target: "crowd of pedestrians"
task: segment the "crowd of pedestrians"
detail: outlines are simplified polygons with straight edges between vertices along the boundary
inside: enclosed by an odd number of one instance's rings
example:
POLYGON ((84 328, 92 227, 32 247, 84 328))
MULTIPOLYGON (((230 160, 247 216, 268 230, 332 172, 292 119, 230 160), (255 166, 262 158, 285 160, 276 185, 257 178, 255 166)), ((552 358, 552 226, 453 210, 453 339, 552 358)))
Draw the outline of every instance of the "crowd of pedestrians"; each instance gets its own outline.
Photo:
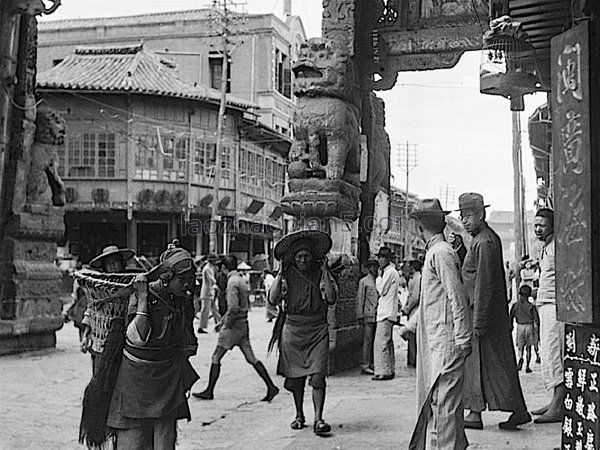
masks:
MULTIPOLYGON (((468 245, 460 234, 444 235, 447 213, 436 198, 419 201, 410 216, 425 243, 425 252, 398 262, 391 248, 384 246, 368 258, 356 294, 356 316, 362 332, 361 371, 377 382, 395 378, 394 326, 408 345, 406 364, 416 368, 418 417, 409 448, 462 450, 469 446, 464 428, 483 429, 483 411, 508 411, 508 418, 497 425, 504 430, 514 430, 532 420, 521 389, 519 370, 530 374, 533 351, 541 364, 544 383, 553 396, 546 407, 530 412, 539 416, 535 423, 560 422, 564 386, 562 380, 562 328, 555 315, 553 212, 545 208, 537 212, 534 229, 543 246, 538 269, 528 256, 521 263, 519 294, 511 306, 500 237, 486 224, 486 205, 480 193, 463 193, 459 198, 460 220, 470 237, 468 245)), ((106 343, 104 351, 96 349, 89 321, 90 307, 77 283, 74 288, 74 303, 68 314, 80 331, 82 351, 92 353, 93 375, 84 398, 81 439, 89 445, 102 445, 110 436, 116 448, 174 448, 177 419, 190 419, 188 395, 198 376, 188 361, 196 352, 199 335, 207 333, 211 316, 219 334, 205 389, 191 395, 199 400, 213 400, 224 356, 236 346, 266 385, 263 401, 270 402, 280 392, 264 365, 256 357, 251 346, 248 319, 250 305, 250 266, 231 255, 209 254, 197 261, 174 241, 160 257, 157 267, 135 277, 120 338, 106 343), (100 401, 99 386, 110 387, 110 394, 100 401)), ((328 309, 338 299, 337 277, 327 256, 333 244, 329 235, 312 229, 286 234, 274 247, 274 258, 280 262, 276 273, 263 269, 256 294, 267 301, 266 320, 273 323, 273 335, 268 348, 278 350, 277 373, 285 378, 283 385, 294 397, 295 413, 290 426, 294 431, 305 427, 304 395, 307 382, 312 389, 313 430, 316 435, 331 434, 331 427, 324 419, 329 341, 328 309)), ((108 274, 128 272, 127 260, 134 255, 133 250, 107 246, 89 265, 97 271, 108 274)))

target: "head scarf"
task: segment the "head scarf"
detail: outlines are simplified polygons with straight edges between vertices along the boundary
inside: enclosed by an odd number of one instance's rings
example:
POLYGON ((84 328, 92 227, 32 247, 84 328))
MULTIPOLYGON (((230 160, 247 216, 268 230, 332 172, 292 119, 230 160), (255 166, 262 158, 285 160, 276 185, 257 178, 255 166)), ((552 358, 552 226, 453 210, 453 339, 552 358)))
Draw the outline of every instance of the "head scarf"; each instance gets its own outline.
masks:
POLYGON ((313 243, 310 239, 300 239, 295 242, 291 246, 288 258, 290 262, 293 262, 296 254, 301 250, 305 250, 309 251, 312 255, 315 263, 316 263, 318 259, 322 256, 317 250, 313 243))
POLYGON ((166 282, 175 276, 180 275, 191 270, 195 271, 196 268, 193 259, 188 251, 182 248, 177 246, 178 242, 174 242, 169 244, 166 251, 161 254, 159 258, 159 265, 150 272, 155 276, 149 276, 151 281, 157 277, 166 282))

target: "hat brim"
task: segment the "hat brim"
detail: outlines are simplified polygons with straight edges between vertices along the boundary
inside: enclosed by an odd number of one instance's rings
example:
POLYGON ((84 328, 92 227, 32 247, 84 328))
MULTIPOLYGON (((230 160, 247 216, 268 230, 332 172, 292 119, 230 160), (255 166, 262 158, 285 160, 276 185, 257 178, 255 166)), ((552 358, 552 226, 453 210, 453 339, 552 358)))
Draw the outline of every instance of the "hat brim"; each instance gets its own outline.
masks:
POLYGON ((280 239, 276 244, 274 248, 274 257, 278 260, 282 260, 286 254, 290 252, 293 244, 300 239, 307 239, 311 241, 315 248, 320 254, 319 256, 324 256, 332 249, 332 241, 330 235, 318 230, 301 230, 289 234, 280 239))
POLYGON ((483 206, 473 205, 465 206, 461 208, 460 206, 457 210, 453 210, 453 212, 460 212, 461 210, 468 209, 486 208, 492 206, 488 204, 489 205, 481 205, 483 206))
POLYGON ((90 261, 89 266, 96 269, 101 268, 102 264, 102 260, 107 257, 112 256, 118 254, 122 255, 124 261, 127 261, 135 255, 135 251, 126 247, 125 249, 120 249, 101 254, 96 257, 90 261))
POLYGON ((417 219, 417 220, 421 217, 430 217, 435 216, 444 217, 452 212, 453 211, 449 211, 442 210, 438 211, 419 211, 411 212, 409 215, 409 219, 417 219))

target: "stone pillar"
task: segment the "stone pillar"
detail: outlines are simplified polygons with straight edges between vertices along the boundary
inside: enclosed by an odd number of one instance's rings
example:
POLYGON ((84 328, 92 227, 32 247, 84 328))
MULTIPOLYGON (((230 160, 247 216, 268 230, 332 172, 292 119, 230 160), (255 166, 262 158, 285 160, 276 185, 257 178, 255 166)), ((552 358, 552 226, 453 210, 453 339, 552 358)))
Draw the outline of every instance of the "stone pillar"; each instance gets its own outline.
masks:
POLYGON ((359 198, 361 193, 360 174, 360 123, 362 96, 358 81, 354 54, 355 0, 323 0, 323 37, 310 39, 299 48, 298 59, 293 68, 295 76, 294 90, 297 100, 293 121, 294 141, 290 150, 289 180, 289 193, 281 201, 285 212, 295 217, 295 228, 318 228, 330 234, 334 243, 332 254, 342 260, 345 268, 338 278, 340 289, 337 304, 330 309, 330 373, 359 364, 362 333, 356 319, 355 300, 358 281, 360 276, 357 245, 358 237, 359 198))
POLYGON ((553 38, 551 42, 551 68, 552 90, 549 96, 552 110, 555 223, 557 316, 560 321, 566 322, 564 354, 565 368, 564 376, 566 392, 563 402, 562 448, 597 448, 600 444, 600 422, 597 415, 600 410, 600 396, 598 383, 600 350, 600 218, 597 212, 600 206, 598 173, 600 169, 600 131, 594 126, 600 118, 600 3, 573 0, 574 17, 579 19, 571 29, 553 38))
POLYGON ((2 127, 0 176, 2 181, 0 203, 0 354, 55 346, 55 332, 62 327, 62 303, 60 297, 61 273, 54 263, 56 252, 56 242, 64 233, 64 185, 57 174, 57 145, 63 145, 65 132, 64 121, 50 110, 38 111, 35 95, 35 83, 37 48, 37 26, 36 15, 53 12, 60 2, 56 0, 51 8, 46 8, 42 0, 14 0, 1 2, 0 15, 2 21, 0 73, 14 83, 2 94, 1 113, 2 127))

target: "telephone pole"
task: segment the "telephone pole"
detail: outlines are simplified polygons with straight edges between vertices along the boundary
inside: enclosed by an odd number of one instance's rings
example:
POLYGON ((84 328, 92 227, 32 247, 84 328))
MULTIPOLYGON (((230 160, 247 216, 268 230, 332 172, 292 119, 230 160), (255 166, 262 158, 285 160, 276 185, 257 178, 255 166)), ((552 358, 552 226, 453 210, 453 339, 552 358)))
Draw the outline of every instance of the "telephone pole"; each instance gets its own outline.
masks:
POLYGON ((451 188, 447 182, 445 186, 440 186, 440 200, 444 202, 444 210, 448 210, 448 205, 452 203, 454 203, 455 197, 455 188, 452 187, 451 188))
POLYGON ((524 198, 524 180, 522 166, 521 133, 520 111, 512 111, 513 139, 513 165, 514 187, 514 215, 515 237, 515 262, 520 262, 522 257, 528 253, 525 227, 524 198))
MULTIPOLYGON (((219 214, 219 191, 221 180, 221 161, 223 130, 225 119, 227 100, 227 90, 229 82, 229 62, 230 54, 229 45, 231 44, 230 37, 238 33, 233 31, 232 26, 239 18, 233 17, 231 7, 241 5, 241 3, 234 3, 229 0, 213 0, 213 12, 217 15, 214 19, 218 28, 217 36, 219 36, 219 45, 222 56, 221 77, 221 84, 220 89, 221 95, 217 120, 217 126, 215 152, 215 161, 213 197, 212 210, 212 224, 214 228, 210 234, 209 251, 215 253, 228 253, 228 246, 226 230, 223 230, 222 246, 219 249, 219 238, 222 226, 221 217, 219 214)), ((234 171, 237 172, 237 166, 234 171)))
POLYGON ((409 235, 408 231, 409 215, 409 174, 417 165, 417 154, 416 152, 417 144, 411 144, 407 141, 404 145, 400 144, 397 146, 398 152, 398 165, 406 174, 406 183, 405 200, 404 219, 403 234, 404 258, 408 257, 408 241, 409 235))

